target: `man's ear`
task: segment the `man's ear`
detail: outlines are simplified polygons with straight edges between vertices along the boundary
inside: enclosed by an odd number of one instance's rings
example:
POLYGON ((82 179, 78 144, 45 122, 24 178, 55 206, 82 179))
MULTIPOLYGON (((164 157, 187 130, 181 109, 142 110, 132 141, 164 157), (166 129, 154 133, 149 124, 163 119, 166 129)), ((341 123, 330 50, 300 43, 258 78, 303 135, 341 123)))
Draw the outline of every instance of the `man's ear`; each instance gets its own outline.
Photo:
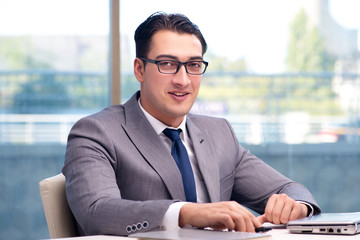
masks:
POLYGON ((134 63, 134 74, 137 79, 140 83, 142 83, 144 78, 144 68, 145 68, 144 64, 142 60, 138 58, 135 58, 134 63))

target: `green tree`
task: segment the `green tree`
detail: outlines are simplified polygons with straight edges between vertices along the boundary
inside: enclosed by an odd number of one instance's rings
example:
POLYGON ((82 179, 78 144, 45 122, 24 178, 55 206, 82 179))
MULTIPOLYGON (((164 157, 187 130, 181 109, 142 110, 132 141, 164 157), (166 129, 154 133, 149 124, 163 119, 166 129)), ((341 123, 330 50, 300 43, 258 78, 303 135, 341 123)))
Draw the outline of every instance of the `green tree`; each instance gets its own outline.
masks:
POLYGON ((39 114, 48 113, 53 113, 62 112, 68 110, 71 106, 71 102, 67 93, 65 82, 55 81, 55 75, 51 74, 46 75, 42 74, 43 75, 36 75, 30 78, 27 82, 23 83, 20 87, 20 91, 14 95, 13 100, 13 107, 12 105, 13 112, 18 113, 26 114, 35 113, 39 114))
MULTIPOLYGON (((55 71, 52 65, 55 57, 50 51, 33 41, 31 37, 25 36, 2 36, 0 39, 0 71, 5 70, 10 72, 3 75, 0 80, 1 85, 6 87, 0 89, 0 96, 6 96, 4 101, 0 101, 0 111, 31 114, 32 113, 56 113, 76 111, 100 109, 107 105, 107 78, 106 73, 102 74, 90 73, 70 73, 55 71)), ((90 67, 90 59, 99 59, 95 57, 101 54, 95 51, 90 53, 82 60, 86 60, 84 66, 90 67)), ((103 55, 100 59, 104 59, 103 55)))
POLYGON ((30 38, 26 36, 2 36, 0 39, 0 70, 14 70, 43 69, 52 69, 50 62, 42 59, 48 55, 39 49, 35 49, 35 47, 30 38))
POLYGON ((237 58, 239 59, 232 60, 224 56, 219 56, 214 54, 214 53, 210 51, 206 53, 205 59, 209 62, 209 66, 207 70, 207 72, 213 72, 228 71, 245 72, 247 69, 247 65, 246 61, 242 58, 237 58))
POLYGON ((287 70, 291 72, 316 72, 333 71, 334 63, 334 58, 326 51, 324 39, 321 36, 317 27, 310 24, 309 19, 304 9, 301 9, 294 19, 292 23, 291 23, 287 57, 286 58, 286 62, 287 70))

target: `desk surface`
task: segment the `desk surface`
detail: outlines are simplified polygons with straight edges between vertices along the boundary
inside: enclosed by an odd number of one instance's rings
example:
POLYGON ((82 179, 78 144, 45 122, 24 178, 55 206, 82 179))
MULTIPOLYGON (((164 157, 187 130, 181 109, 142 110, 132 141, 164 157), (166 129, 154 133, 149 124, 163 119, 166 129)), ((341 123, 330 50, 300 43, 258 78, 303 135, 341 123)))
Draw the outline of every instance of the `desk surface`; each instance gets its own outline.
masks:
MULTIPOLYGON (((268 232, 266 233, 272 236, 272 240, 323 240, 327 239, 347 240, 351 240, 356 239, 360 240, 360 236, 359 234, 350 236, 340 235, 331 235, 309 234, 293 234, 288 232, 288 230, 284 229, 275 229, 268 232)), ((68 240, 72 239, 77 240, 127 240, 133 239, 135 240, 135 238, 122 237, 116 236, 106 236, 100 235, 102 236, 90 236, 84 237, 66 238, 62 239, 64 240, 68 240)))

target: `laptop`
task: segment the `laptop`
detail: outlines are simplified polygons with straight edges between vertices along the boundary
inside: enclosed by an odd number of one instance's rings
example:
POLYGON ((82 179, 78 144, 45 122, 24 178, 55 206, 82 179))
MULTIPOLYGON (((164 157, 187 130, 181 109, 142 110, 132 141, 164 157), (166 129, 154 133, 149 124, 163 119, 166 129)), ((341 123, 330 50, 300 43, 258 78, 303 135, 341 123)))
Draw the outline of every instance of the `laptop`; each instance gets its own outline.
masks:
POLYGON ((318 215, 288 222, 286 226, 288 230, 292 233, 306 233, 325 234, 348 235, 352 235, 356 234, 360 232, 360 212, 353 212, 349 213, 325 213, 318 215))

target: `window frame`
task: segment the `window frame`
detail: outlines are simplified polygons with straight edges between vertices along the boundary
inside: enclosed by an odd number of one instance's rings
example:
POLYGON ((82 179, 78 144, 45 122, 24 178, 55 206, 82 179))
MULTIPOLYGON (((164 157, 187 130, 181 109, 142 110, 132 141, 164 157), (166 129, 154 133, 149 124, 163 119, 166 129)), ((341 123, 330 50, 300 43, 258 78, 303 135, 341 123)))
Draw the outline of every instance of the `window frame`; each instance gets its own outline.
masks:
POLYGON ((121 103, 121 93, 120 62, 120 14, 119 16, 120 8, 120 0, 110 0, 110 40, 109 55, 110 79, 110 101, 112 105, 119 104, 121 103))

